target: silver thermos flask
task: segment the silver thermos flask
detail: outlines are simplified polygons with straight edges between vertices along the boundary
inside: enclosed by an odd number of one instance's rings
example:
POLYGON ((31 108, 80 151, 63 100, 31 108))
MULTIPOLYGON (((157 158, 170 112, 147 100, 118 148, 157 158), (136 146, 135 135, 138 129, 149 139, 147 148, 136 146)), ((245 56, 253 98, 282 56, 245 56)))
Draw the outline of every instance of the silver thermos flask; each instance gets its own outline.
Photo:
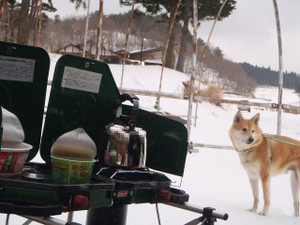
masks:
POLYGON ((118 165, 132 168, 139 167, 146 167, 147 141, 147 135, 146 131, 139 127, 135 127, 137 115, 139 108, 139 100, 135 95, 124 94, 119 97, 119 106, 116 122, 108 127, 107 131, 108 131, 109 140, 107 146, 105 154, 105 163, 109 165, 118 165), (124 115, 120 112, 120 107, 122 107, 122 103, 128 100, 133 104, 131 115, 130 116, 124 115))

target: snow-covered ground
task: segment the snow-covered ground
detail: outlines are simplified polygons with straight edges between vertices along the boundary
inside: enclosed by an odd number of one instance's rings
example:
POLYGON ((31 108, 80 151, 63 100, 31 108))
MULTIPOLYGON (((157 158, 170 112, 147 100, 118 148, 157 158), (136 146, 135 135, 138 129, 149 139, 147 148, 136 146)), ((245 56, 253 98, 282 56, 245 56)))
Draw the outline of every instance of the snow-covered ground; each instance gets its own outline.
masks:
MULTIPOLYGON (((228 221, 218 220, 217 224, 244 225, 261 225, 270 224, 274 225, 291 224, 300 224, 300 218, 293 217, 293 207, 288 174, 272 178, 271 189, 271 204, 269 216, 262 216, 248 211, 252 204, 252 194, 246 173, 240 164, 237 152, 230 150, 200 148, 198 153, 188 154, 186 164, 185 172, 180 188, 186 191, 190 196, 190 203, 203 207, 210 206, 215 208, 219 211, 229 213, 228 221)), ((237 110, 236 105, 225 104, 222 108, 206 103, 200 103, 198 110, 198 118, 196 126, 192 125, 191 140, 196 143, 204 143, 218 145, 231 145, 228 135, 228 131, 237 110)), ((141 71, 133 66, 125 66, 124 87, 137 89, 158 90, 158 82, 160 74, 160 67, 150 67, 146 70, 141 71)), ((127 225, 154 225, 158 224, 155 205, 149 204, 136 204, 128 206, 127 225)), ((166 225, 181 225, 186 223, 200 215, 165 205, 159 204, 161 224, 166 225)), ((253 107, 251 113, 245 112, 244 117, 249 118, 258 113, 262 114, 260 124, 265 133, 276 133, 277 114, 273 111, 257 109, 253 107)), ((282 113, 282 134, 300 140, 300 115, 282 113)), ((178 115, 187 115, 188 101, 161 98, 161 110, 178 115)), ((177 92, 181 90, 181 82, 188 78, 179 73, 174 75, 168 70, 163 80, 163 89, 167 92, 177 92)), ((277 102, 277 88, 257 88, 256 97, 268 102, 277 102)), ((298 97, 291 90, 283 89, 283 103, 298 105, 298 97)), ((155 98, 140 96, 140 106, 150 110, 154 110, 155 98)), ((120 70, 113 64, 111 68, 118 87, 120 83, 120 70)), ((85 224, 85 212, 75 212, 74 221, 85 224)), ((26 220, 12 215, 10 224, 21 224, 26 220)), ((5 224, 5 215, 0 214, 0 224, 5 224)), ((64 214, 58 217, 66 219, 68 215, 64 214)), ((262 210, 262 194, 259 209, 262 210)), ((52 56, 50 61, 54 63, 56 59, 52 56)), ((53 63, 50 70, 53 71, 53 63)))

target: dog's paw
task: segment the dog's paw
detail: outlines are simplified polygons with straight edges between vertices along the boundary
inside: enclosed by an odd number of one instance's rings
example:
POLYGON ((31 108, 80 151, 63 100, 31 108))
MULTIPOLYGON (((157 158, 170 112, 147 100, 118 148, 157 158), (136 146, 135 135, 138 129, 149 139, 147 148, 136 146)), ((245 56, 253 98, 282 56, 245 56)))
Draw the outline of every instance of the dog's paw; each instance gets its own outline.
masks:
POLYGON ((258 214, 261 216, 267 216, 269 214, 267 212, 263 211, 262 211, 258 214))
POLYGON ((250 208, 252 209, 248 209, 248 211, 256 213, 257 212, 257 208, 250 208))

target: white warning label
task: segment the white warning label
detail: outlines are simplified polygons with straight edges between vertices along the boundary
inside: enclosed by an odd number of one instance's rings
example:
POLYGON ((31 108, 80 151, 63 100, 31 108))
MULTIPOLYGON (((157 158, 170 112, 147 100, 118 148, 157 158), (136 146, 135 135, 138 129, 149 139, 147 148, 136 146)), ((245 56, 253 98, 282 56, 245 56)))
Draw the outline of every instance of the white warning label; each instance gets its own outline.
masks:
POLYGON ((95 93, 98 93, 99 91, 100 86, 101 82, 102 74, 100 73, 93 72, 76 68, 67 66, 64 69, 64 71, 62 80, 61 87, 83 91, 95 93))
POLYGON ((20 58, 16 57, 4 56, 0 56, 0 80, 7 80, 25 82, 33 82, 35 65, 35 60, 33 59, 20 58))

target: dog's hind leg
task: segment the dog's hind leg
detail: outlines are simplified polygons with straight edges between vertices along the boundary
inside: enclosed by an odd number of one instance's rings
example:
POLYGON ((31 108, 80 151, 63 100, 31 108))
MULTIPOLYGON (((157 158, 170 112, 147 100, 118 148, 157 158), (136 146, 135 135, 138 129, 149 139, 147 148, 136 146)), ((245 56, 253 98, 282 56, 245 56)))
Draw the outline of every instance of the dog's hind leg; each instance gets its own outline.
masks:
POLYGON ((292 170, 291 173, 291 186, 292 194, 294 202, 294 214, 295 216, 299 216, 299 171, 295 170, 292 170))
POLYGON ((257 211, 259 200, 259 194, 258 179, 254 179, 249 177, 249 179, 251 187, 254 200, 252 208, 251 207, 250 211, 255 212, 257 211))

